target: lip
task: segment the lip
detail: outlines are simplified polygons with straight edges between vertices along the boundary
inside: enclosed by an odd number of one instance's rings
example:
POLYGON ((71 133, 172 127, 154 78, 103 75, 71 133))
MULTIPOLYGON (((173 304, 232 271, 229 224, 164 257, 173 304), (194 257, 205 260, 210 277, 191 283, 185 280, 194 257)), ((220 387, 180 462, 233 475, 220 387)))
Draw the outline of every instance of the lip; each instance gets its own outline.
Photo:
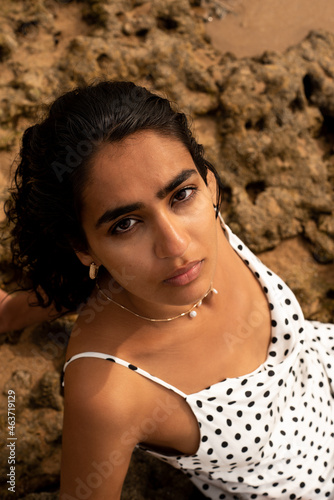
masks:
POLYGON ((176 270, 170 277, 164 280, 165 283, 176 286, 182 286, 187 284, 193 281, 197 278, 200 273, 203 261, 204 260, 195 261, 191 262, 185 266, 176 270))

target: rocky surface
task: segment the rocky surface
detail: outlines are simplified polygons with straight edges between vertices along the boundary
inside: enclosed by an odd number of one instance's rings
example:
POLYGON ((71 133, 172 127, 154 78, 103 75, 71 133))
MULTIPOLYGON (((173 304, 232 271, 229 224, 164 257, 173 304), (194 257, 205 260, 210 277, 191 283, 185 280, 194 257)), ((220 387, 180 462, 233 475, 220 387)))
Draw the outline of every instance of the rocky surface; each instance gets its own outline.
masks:
MULTIPOLYGON (((224 217, 236 233, 276 271, 284 278, 297 294, 308 318, 334 321, 334 225, 333 202, 334 172, 334 35, 326 32, 313 32, 301 43, 282 54, 267 53, 255 58, 238 59, 232 54, 221 54, 211 46, 206 34, 203 20, 216 3, 181 0, 132 1, 128 0, 88 0, 81 2, 46 0, 17 1, 3 0, 0 26, 0 135, 1 189, 4 193, 8 186, 9 168, 19 148, 19 139, 24 129, 43 113, 43 106, 61 91, 97 78, 130 79, 167 95, 192 116, 196 134, 205 147, 209 158, 217 167, 225 184, 224 217)), ((8 451, 6 447, 7 427, 6 407, 8 390, 16 391, 17 419, 16 476, 17 498, 44 500, 58 498, 62 415, 60 373, 73 317, 18 332, 1 335, 0 366, 3 390, 0 400, 1 449, 0 456, 1 498, 13 498, 6 485, 8 451)), ((201 498, 184 477, 138 452, 134 457, 124 490, 123 500, 147 500, 201 498)), ((1 249, 0 277, 3 283, 11 278, 8 249, 1 249)))

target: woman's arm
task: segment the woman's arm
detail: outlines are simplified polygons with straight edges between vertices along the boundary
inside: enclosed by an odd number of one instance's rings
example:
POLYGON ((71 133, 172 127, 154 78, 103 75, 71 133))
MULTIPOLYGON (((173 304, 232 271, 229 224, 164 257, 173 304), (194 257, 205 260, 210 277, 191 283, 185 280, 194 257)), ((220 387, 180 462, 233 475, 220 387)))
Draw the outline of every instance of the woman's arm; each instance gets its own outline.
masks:
POLYGON ((10 294, 0 289, 0 333, 4 333, 13 330, 18 330, 37 323, 51 320, 56 318, 59 314, 53 306, 46 308, 31 305, 37 300, 35 294, 31 292, 20 291, 16 293, 10 294))
POLYGON ((143 418, 143 410, 136 384, 136 375, 130 374, 122 367, 121 378, 113 371, 120 372, 120 367, 114 367, 112 363, 95 359, 76 360, 67 368, 65 378, 65 398, 61 474, 60 500, 67 500, 79 498, 89 498, 89 500, 120 500, 123 485, 130 462, 134 447, 143 437, 140 423, 143 418), (126 380, 129 376, 134 380, 134 384, 122 383, 123 373, 126 380))

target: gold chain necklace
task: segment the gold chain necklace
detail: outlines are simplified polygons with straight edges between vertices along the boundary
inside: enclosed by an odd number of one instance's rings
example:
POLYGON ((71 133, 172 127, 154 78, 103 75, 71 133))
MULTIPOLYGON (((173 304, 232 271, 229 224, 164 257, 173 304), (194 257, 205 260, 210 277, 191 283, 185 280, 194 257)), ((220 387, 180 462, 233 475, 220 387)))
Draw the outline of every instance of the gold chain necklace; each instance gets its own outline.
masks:
POLYGON ((202 305, 202 301, 211 293, 218 294, 218 291, 210 285, 209 289, 201 299, 197 302, 188 310, 176 316, 168 318, 157 319, 155 318, 151 318, 140 315, 119 303, 115 301, 103 291, 96 281, 96 286, 103 296, 109 301, 113 303, 124 310, 142 319, 152 322, 168 322, 177 319, 186 315, 189 315, 190 318, 195 318, 197 315, 197 311, 194 309, 202 305))

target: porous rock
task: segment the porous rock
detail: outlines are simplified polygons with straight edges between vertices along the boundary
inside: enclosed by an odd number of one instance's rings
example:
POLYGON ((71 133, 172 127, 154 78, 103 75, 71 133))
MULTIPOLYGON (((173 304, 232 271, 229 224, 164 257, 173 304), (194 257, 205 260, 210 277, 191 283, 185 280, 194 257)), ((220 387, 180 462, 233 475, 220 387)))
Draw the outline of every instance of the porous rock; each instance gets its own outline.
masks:
MULTIPOLYGON (((333 178, 329 172, 333 153, 330 138, 332 133, 332 101, 334 93, 334 79, 329 76, 330 64, 322 64, 322 58, 327 61, 330 49, 333 45, 333 35, 314 32, 295 49, 288 50, 282 57, 277 54, 264 54, 261 58, 236 61, 224 61, 220 78, 220 113, 219 121, 221 140, 220 156, 215 158, 227 187, 232 193, 227 218, 248 245, 257 253, 274 247, 282 240, 302 233, 310 240, 310 231, 306 230, 307 221, 311 218, 316 219, 333 213, 333 178)), ((320 247, 326 261, 333 261, 334 257, 331 237, 325 238, 320 231, 312 231, 312 244, 320 247)))
MULTIPOLYGON (((334 251, 333 247, 334 229, 333 200, 334 174, 334 35, 319 31, 313 32, 301 43, 281 54, 267 52, 258 57, 238 59, 232 54, 220 54, 208 43, 199 9, 202 2, 127 0, 89 0, 83 3, 66 0, 35 0, 30 2, 3 0, 2 7, 6 30, 0 32, 0 67, 2 78, 0 85, 0 145, 3 173, 7 171, 19 148, 18 138, 26 127, 43 115, 44 107, 60 92, 97 79, 130 79, 168 96, 193 117, 197 137, 204 145, 209 159, 217 166, 224 183, 223 215, 234 231, 271 267, 283 277, 297 294, 307 317, 324 321, 334 321, 334 251), (2 155, 11 152, 11 159, 2 155)), ((62 419, 61 372, 69 332, 73 319, 42 325, 15 335, 4 335, 0 363, 4 374, 5 392, 0 398, 1 418, 0 478, 6 477, 8 455, 4 445, 7 432, 6 391, 14 388, 18 396, 17 433, 17 476, 18 498, 52 500, 58 497, 62 419)), ((136 450, 122 495, 123 500, 194 499, 203 498, 182 475, 136 450)), ((1 283, 11 277, 9 244, 1 252, 1 283)), ((2 482, 3 498, 13 498, 2 482)))
POLYGON ((43 375, 36 388, 31 394, 30 399, 31 406, 40 407, 53 408, 57 410, 63 410, 63 400, 60 394, 60 385, 59 374, 55 371, 46 371, 43 375))

